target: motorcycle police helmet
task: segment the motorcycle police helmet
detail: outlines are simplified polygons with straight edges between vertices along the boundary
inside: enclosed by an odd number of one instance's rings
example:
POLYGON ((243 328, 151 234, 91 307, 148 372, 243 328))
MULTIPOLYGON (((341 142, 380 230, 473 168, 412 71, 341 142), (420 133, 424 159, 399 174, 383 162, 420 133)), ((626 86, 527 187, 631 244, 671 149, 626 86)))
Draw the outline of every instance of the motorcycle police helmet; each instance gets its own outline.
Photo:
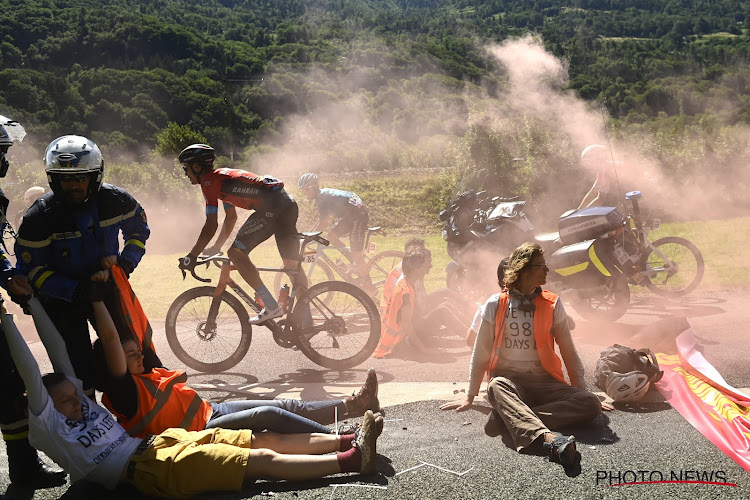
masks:
POLYGON ((299 178, 298 183, 298 188, 303 189, 310 187, 318 185, 318 178, 317 174, 313 173, 305 173, 299 178))
POLYGON ((58 193, 62 192, 60 181, 64 175, 89 174, 89 195, 98 192, 101 186, 103 179, 104 163, 102 153, 96 144, 85 137, 74 135, 67 135, 58 138, 51 142, 46 150, 44 160, 48 181, 53 192, 58 193))
POLYGON ((604 145, 594 144, 588 146, 584 148, 581 154, 581 160, 585 162, 603 162, 607 160, 607 149, 604 145))
POLYGON ((208 145, 204 144, 193 144, 183 149, 179 155, 178 160, 184 167, 188 166, 185 164, 198 163, 203 167, 213 169, 213 165, 215 160, 215 149, 208 145))

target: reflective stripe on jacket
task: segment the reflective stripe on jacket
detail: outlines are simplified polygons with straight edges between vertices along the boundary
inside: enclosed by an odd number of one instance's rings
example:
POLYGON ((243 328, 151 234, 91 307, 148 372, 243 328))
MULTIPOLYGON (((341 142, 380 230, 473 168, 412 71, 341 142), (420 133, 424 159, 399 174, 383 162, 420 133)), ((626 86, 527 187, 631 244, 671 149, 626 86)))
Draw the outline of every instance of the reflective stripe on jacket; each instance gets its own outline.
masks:
MULTIPOLYGON (((538 354, 543 368, 556 379, 568 385, 563 373, 561 359, 555 354, 555 341, 551 331, 553 326, 554 306, 559 296, 544 290, 535 298, 534 325, 534 335, 538 354)), ((509 296, 507 292, 502 292, 499 297, 495 321, 494 343, 490 359, 488 374, 490 378, 501 369, 500 354, 507 310, 509 306, 509 296)))
POLYGON ((212 412, 210 403, 202 399, 195 390, 185 385, 188 376, 182 371, 169 370, 162 368, 154 368, 150 373, 132 376, 136 383, 138 395, 138 408, 136 414, 130 419, 116 412, 108 398, 103 396, 102 401, 112 413, 116 415, 120 424, 126 429, 131 436, 144 438, 149 435, 157 435, 169 428, 181 428, 191 431, 197 431, 204 430, 212 412))
POLYGON ((399 319, 399 313, 403 305, 405 295, 410 295, 409 308, 413 317, 415 306, 415 291, 402 274, 402 276, 395 285, 391 299, 382 318, 381 322, 382 326, 380 342, 374 354, 376 358, 389 354, 397 344, 401 342, 405 336, 403 325, 399 319))

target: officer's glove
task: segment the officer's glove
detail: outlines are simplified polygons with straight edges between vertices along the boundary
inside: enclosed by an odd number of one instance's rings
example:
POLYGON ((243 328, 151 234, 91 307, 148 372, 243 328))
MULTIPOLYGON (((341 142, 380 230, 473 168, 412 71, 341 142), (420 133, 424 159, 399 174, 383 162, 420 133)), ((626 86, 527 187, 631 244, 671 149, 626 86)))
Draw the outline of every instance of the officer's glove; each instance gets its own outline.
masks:
POLYGON ((130 262, 125 259, 121 257, 118 257, 117 262, 118 267, 120 267, 125 273, 128 279, 134 270, 134 267, 130 262))

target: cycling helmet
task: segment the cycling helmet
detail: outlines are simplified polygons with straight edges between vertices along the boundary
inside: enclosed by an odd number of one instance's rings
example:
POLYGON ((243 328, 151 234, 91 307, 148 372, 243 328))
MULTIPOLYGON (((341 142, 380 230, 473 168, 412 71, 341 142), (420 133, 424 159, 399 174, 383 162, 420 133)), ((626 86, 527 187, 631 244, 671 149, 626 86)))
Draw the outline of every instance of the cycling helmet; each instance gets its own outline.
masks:
POLYGON ((181 164, 198 162, 203 168, 207 167, 213 169, 213 165, 216 157, 214 148, 205 144, 192 144, 184 149, 179 155, 178 160, 181 164))
POLYGON ((317 185, 318 185, 318 178, 317 174, 313 173, 305 173, 299 178, 298 183, 298 188, 303 189, 317 185))
POLYGON ((63 175, 78 174, 89 174, 89 195, 95 193, 100 189, 103 179, 104 163, 101 151, 93 141, 81 136, 67 135, 58 138, 51 142, 46 150, 44 160, 48 181, 53 192, 61 192, 60 180, 63 175))
POLYGON ((587 146, 582 152, 581 155, 581 160, 587 162, 602 162, 607 160, 607 148, 602 145, 595 144, 587 146))
POLYGON ((612 372, 608 378, 605 392, 616 402, 620 402, 635 401, 641 399, 647 392, 650 386, 649 376, 642 372, 638 371, 633 371, 628 373, 612 372))

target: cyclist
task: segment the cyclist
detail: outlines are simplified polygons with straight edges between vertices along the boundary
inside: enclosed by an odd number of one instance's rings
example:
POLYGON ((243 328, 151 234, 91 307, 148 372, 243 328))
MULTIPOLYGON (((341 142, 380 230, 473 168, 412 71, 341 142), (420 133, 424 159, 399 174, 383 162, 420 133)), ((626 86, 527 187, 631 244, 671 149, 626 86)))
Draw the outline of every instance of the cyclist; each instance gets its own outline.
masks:
MULTIPOLYGON (((227 254, 245 281, 254 289, 264 305, 260 313, 249 320, 249 324, 258 324, 284 315, 284 310, 264 284, 256 267, 247 254, 274 234, 279 252, 287 269, 296 269, 299 257, 299 244, 297 228, 298 207, 296 201, 285 191, 283 182, 271 176, 261 176, 244 170, 227 168, 214 169, 215 149, 205 144, 193 144, 184 149, 178 157, 185 173, 192 185, 200 185, 206 202, 206 220, 197 241, 191 251, 180 260, 179 268, 190 271, 195 267, 198 255, 203 251, 208 254, 217 254, 230 235, 237 221, 236 207, 254 211, 240 228, 227 254), (218 228, 218 204, 220 199, 223 203, 225 216, 222 227, 213 246, 206 248, 218 228)), ((307 280, 305 274, 299 274, 297 285, 307 289, 307 280)))
POLYGON ((318 175, 314 173, 305 173, 298 179, 298 186, 307 198, 315 201, 319 214, 319 218, 311 230, 315 231, 322 228, 328 228, 327 238, 336 246, 343 246, 340 237, 349 232, 350 247, 352 259, 358 275, 362 281, 368 293, 377 293, 370 279, 368 270, 363 255, 363 248, 368 222, 368 211, 359 196, 352 192, 329 188, 320 189, 318 175), (330 219, 336 219, 331 226, 330 219))

